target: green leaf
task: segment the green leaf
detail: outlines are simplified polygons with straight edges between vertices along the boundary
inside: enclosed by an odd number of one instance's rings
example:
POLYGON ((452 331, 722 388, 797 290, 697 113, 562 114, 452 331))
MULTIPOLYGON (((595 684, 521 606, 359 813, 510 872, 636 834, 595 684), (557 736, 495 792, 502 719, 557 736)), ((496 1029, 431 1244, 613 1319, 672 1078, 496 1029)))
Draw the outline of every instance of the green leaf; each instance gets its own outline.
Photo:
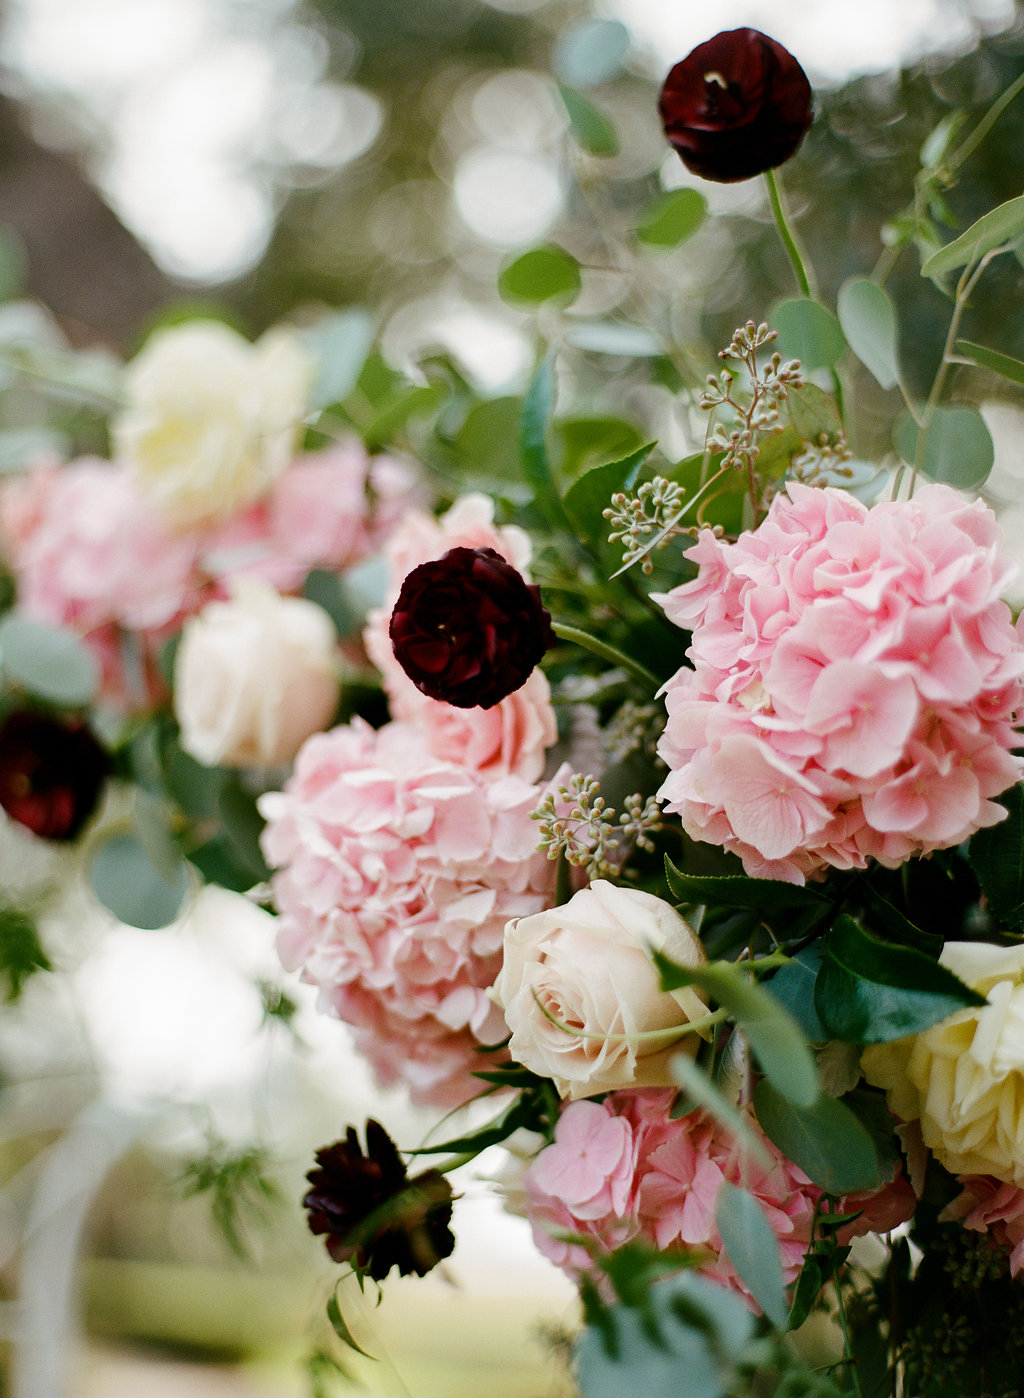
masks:
POLYGON ((727 1255, 734 1268, 767 1318, 776 1326, 782 1328, 786 1326, 788 1314, 779 1244, 760 1204, 750 1193, 726 1180, 719 1187, 715 1213, 716 1223, 727 1255))
POLYGON ((1024 385, 1024 361, 1015 358, 969 341, 957 340, 955 347, 957 352, 980 367, 990 370, 1018 385, 1024 385))
POLYGON ((1017 930, 1024 929, 1024 786, 1018 784, 1002 794, 997 800, 1009 811, 1008 819, 979 831, 971 838, 967 853, 968 860, 978 879, 992 910, 1004 925, 1017 930))
POLYGON ((559 35, 553 50, 553 69, 559 80, 573 87, 594 87, 609 81, 620 73, 630 46, 630 32, 620 21, 597 19, 585 19, 569 26, 559 35))
POLYGON ((649 442, 620 460, 595 467, 576 480, 565 496, 565 507, 581 538, 600 549, 606 545, 609 525, 603 516, 603 510, 608 507, 612 495, 618 491, 632 492, 639 470, 655 447, 656 442, 649 442))
POLYGON ((646 327, 615 321, 586 321, 572 326, 567 331, 565 337, 567 343, 583 351, 627 358, 655 358, 665 355, 664 346, 654 333, 646 327))
POLYGON ((545 355, 534 374, 523 401, 520 431, 520 444, 525 473, 534 491, 538 504, 556 528, 573 532, 554 482, 547 440, 547 434, 555 402, 554 350, 545 355))
POLYGON ((618 462, 643 445, 643 439, 632 424, 620 418, 601 416, 561 418, 554 425, 554 434, 557 441, 559 477, 567 481, 574 481, 587 471, 610 462, 618 462))
POLYGON ((506 490, 509 481, 522 481, 522 464, 518 444, 521 403, 517 397, 504 396, 476 403, 469 408, 455 438, 455 447, 461 462, 471 471, 485 477, 493 477, 506 490))
POLYGON ((753 1104, 759 1123, 769 1139, 819 1187, 838 1196, 878 1187, 885 1179, 870 1132, 843 1101, 822 1093, 807 1107, 798 1107, 781 1095, 768 1079, 762 1079, 754 1088, 753 1104))
POLYGON ((846 351, 847 345, 840 323, 823 305, 809 298, 793 298, 777 304, 771 312, 770 323, 778 333, 777 348, 785 359, 798 358, 805 369, 810 370, 833 367, 846 351))
POLYGON ((499 293, 506 301, 539 304, 552 299, 571 301, 578 294, 581 285, 580 266, 576 259, 560 248, 553 246, 537 247, 522 254, 504 268, 498 279, 499 293))
POLYGON ((963 984, 952 972, 916 949, 882 941, 866 933, 852 917, 844 915, 837 920, 826 941, 826 957, 815 984, 815 1007, 830 1036, 851 1043, 879 1043, 918 1033, 958 1010, 985 1005, 985 999, 963 984))
MULTIPOLYGON (((735 1137, 738 1145, 766 1168, 771 1164, 762 1142, 758 1137, 745 1114, 724 1096, 705 1071, 688 1054, 680 1053, 672 1057, 669 1063, 669 1070, 673 1080, 686 1093, 686 1104, 689 1110, 699 1107, 707 1112, 735 1137)), ((678 1119, 674 1110, 674 1118, 678 1119)))
POLYGON ((695 189, 685 187, 664 193, 649 207, 635 231, 637 239, 648 246, 663 248, 678 246, 694 234, 704 222, 707 214, 707 201, 704 195, 695 189))
POLYGON ((336 1293, 329 1298, 327 1305, 327 1316, 335 1333, 344 1344, 367 1359, 374 1360, 377 1358, 370 1354, 357 1343, 352 1334, 341 1313, 336 1293))
POLYGON ((927 258, 921 269, 922 275, 932 278, 938 278, 953 270, 973 263, 1003 243, 1012 242, 1024 236, 1024 196, 1019 196, 998 206, 983 216, 958 237, 927 258))
POLYGON ((765 989, 750 979, 749 970, 730 962, 713 962, 692 968, 679 967, 656 951, 652 957, 660 972, 662 989, 671 991, 685 985, 694 985, 703 990, 729 1012, 744 1033, 764 1073, 787 1099, 800 1106, 808 1106, 817 1098, 819 1087, 814 1057, 794 1019, 765 989))
POLYGON ((235 775, 231 774, 224 782, 219 792, 218 805, 224 832, 235 854, 252 875, 254 883, 268 879, 271 872, 262 854, 260 839, 265 823, 257 808, 256 797, 242 786, 235 775))
POLYGON ((368 311, 360 308, 347 308, 325 317, 302 336, 318 360, 319 372, 311 393, 311 405, 318 408, 347 399, 355 387, 373 342, 375 330, 374 319, 368 311))
POLYGON ((26 910, 0 905, 0 975, 6 983, 4 997, 7 1003, 18 1002, 28 979, 37 972, 51 970, 51 964, 40 941, 35 921, 26 910))
POLYGON ((789 963, 783 966, 765 983, 765 987, 794 1018, 810 1043, 824 1043, 830 1036, 815 1010, 814 994, 817 977, 825 954, 824 943, 820 939, 798 953, 789 963))
POLYGON ((852 351, 885 390, 895 388, 899 379, 898 332, 896 310, 886 291, 875 282, 861 277, 846 280, 840 289, 837 301, 839 322, 852 351))
POLYGON ((842 423, 838 408, 829 394, 812 383, 806 383, 798 388, 790 389, 786 401, 786 407, 792 425, 804 441, 817 443, 823 435, 831 440, 842 434, 842 423))
POLYGON ((16 612, 7 615, 0 624, 0 664, 8 682, 54 704, 70 707, 85 706, 95 695, 99 682, 99 668, 95 658, 80 639, 69 631, 40 622, 16 612))
POLYGON ((898 420, 894 434, 895 447, 909 464, 918 464, 920 469, 929 479, 946 483, 963 490, 977 489, 986 480, 994 461, 994 447, 988 428, 980 414, 973 408, 962 406, 939 406, 934 413, 926 434, 923 450, 918 461, 919 429, 912 416, 906 412, 898 420))
POLYGON ((830 905, 827 899, 811 885, 794 885, 778 880, 758 879, 742 875, 730 876, 691 875, 680 870, 667 855, 664 869, 670 892, 678 903, 753 910, 768 915, 818 907, 824 912, 830 905))
POLYGON ((138 835, 133 832, 113 835, 96 846, 89 862, 88 877, 96 897, 120 921, 139 928, 156 929, 172 923, 180 912, 189 887, 189 879, 184 861, 180 863, 174 876, 168 877, 157 867, 138 835))
POLYGON ((571 86, 559 83, 558 90, 567 113, 572 133, 581 148, 593 155, 607 157, 616 155, 619 150, 619 139, 614 126, 607 116, 571 86))

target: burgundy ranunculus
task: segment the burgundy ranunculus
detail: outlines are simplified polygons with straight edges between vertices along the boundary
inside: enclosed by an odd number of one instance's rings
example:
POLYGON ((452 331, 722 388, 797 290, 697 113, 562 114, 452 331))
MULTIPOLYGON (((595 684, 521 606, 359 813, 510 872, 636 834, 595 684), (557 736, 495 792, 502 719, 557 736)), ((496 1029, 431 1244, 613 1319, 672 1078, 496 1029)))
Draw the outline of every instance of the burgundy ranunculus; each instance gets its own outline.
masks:
POLYGON ((351 1262, 358 1271, 380 1282, 396 1266, 402 1275, 424 1275, 453 1251, 455 1240, 450 1228, 453 1193, 444 1175, 432 1169, 410 1179, 394 1144, 382 1126, 371 1118, 366 1125, 366 1152, 364 1156, 354 1127, 347 1128, 346 1138, 316 1151, 317 1168, 306 1175, 312 1187, 302 1201, 309 1214, 308 1223, 313 1234, 326 1234, 325 1244, 334 1261, 351 1262))
POLYGON ((490 708, 523 685, 547 649, 556 642, 549 615, 541 603, 538 587, 527 584, 519 572, 492 548, 455 547, 440 558, 415 567, 405 578, 390 621, 390 636, 397 660, 421 693, 459 708, 490 708))
POLYGON ((0 804, 9 816, 43 838, 60 841, 74 840, 94 811, 105 779, 110 771, 110 759, 91 732, 82 723, 67 723, 26 709, 9 715, 0 726, 0 804))
POLYGON ((723 32, 699 46, 671 70, 662 89, 659 106, 667 138, 691 172, 718 183, 742 181, 784 163, 796 152, 813 119, 810 82, 797 60, 777 42, 754 29, 742 28, 723 32))

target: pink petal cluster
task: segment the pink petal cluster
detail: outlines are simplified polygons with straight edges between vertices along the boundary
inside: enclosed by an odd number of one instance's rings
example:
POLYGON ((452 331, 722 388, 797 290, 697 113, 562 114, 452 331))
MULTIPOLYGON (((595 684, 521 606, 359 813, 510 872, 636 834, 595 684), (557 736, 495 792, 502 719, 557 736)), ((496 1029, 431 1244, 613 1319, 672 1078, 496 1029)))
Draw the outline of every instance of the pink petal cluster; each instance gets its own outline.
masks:
POLYGON ((787 1285, 799 1274, 811 1237, 815 1208, 822 1192, 766 1139, 761 1139, 771 1163, 767 1168, 748 1158, 741 1158, 734 1138, 707 1113, 697 1110, 673 1122, 669 1114, 675 1094, 671 1088, 618 1091, 599 1103, 583 1100, 567 1104, 558 1121, 554 1143, 542 1150, 525 1174, 527 1212, 539 1250, 575 1278, 595 1271, 590 1247, 599 1255, 640 1237, 662 1250, 691 1249, 703 1258, 700 1269, 711 1278, 751 1298, 725 1253, 715 1220, 718 1192, 724 1181, 741 1185, 755 1195, 778 1241, 787 1285), (583 1238, 585 1243, 568 1242, 567 1235, 583 1238))
POLYGON ((377 731, 358 720, 306 741, 285 790, 262 796, 259 807, 267 822, 262 849, 273 868, 275 904, 281 919, 278 948, 283 963, 320 988, 322 1008, 355 1027, 355 1041, 383 1084, 404 1081, 416 1101, 451 1106, 480 1090, 470 1073, 482 1062, 474 1050, 482 1043, 498 1043, 507 1033, 502 1014, 485 993, 500 969, 505 922, 542 910, 552 898, 555 866, 536 850, 536 826, 529 818, 542 790, 512 775, 488 780, 465 766, 436 757, 418 730, 397 721, 377 731))
POLYGON ((1024 1189, 987 1175, 959 1176, 963 1191, 941 1212, 940 1221, 961 1221, 965 1227, 983 1233, 989 1233, 997 1245, 1009 1249, 1009 1266, 1011 1277, 1017 1277, 1024 1269, 1024 1189))
POLYGON ((491 708, 459 709, 421 694, 395 658, 388 630, 391 613, 406 575, 421 564, 439 558, 454 547, 492 548, 529 580, 530 539, 516 526, 496 527, 493 522, 493 500, 476 493, 460 498, 440 520, 421 511, 409 511, 383 546, 389 573, 384 605, 369 614, 364 636, 365 650, 381 673, 392 716, 415 726, 425 734, 434 755, 464 764, 486 776, 516 775, 527 781, 537 781, 543 771, 547 749, 556 741, 557 731, 547 678, 536 668, 523 686, 491 708))
POLYGON ((344 569, 364 559, 381 540, 372 502, 374 481, 380 479, 384 493, 380 512, 390 525, 415 494, 411 473, 395 461, 370 462, 359 444, 341 444, 326 451, 300 457, 278 478, 265 498, 228 523, 175 532, 141 494, 125 466, 92 458, 37 469, 6 483, 0 495, 0 544, 17 580, 19 606, 39 619, 70 627, 88 640, 102 662, 108 696, 134 708, 154 699, 155 655, 169 634, 213 596, 226 595, 228 582, 242 574, 260 576, 284 593, 297 590, 312 567, 344 569), (140 687, 126 671, 121 640, 127 633, 137 640, 135 662, 148 681, 140 687))
POLYGON ((689 661, 664 687, 669 720, 658 751, 671 769, 659 794, 694 839, 718 844, 740 855, 748 874, 800 883, 827 868, 862 868, 870 858, 893 868, 909 857, 956 844, 1006 814, 993 799, 1019 779, 1023 763, 1010 752, 1018 741, 1014 726, 1024 701, 1024 643, 1001 596, 1016 567, 1000 550, 1001 535, 993 514, 982 502, 966 503, 947 485, 927 485, 910 500, 865 506, 845 491, 790 484, 758 528, 727 544, 705 530, 686 556, 699 566, 696 579, 659 598, 670 620, 693 632, 689 661))

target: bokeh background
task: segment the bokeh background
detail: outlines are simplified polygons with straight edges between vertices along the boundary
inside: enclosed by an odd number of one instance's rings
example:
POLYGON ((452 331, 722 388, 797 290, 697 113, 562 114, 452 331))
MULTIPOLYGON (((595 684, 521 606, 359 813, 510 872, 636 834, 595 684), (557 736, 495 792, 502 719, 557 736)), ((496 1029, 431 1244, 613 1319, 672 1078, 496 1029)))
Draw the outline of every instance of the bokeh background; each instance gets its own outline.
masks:
MULTIPOLYGON (((878 229, 907 210, 922 145, 941 122, 976 119, 1024 68, 1024 6, 1012 0, 718 0, 700 5, 649 0, 4 0, 0 7, 0 390, 7 350, 26 334, 93 352, 97 365, 131 353, 161 319, 212 310, 252 336, 283 317, 307 323, 341 310, 347 340, 378 338, 386 360, 416 381, 439 356, 494 405, 492 467, 514 448, 500 406, 521 390, 534 362, 535 319, 498 296, 497 276, 512 255, 549 240, 592 268, 569 315, 579 319, 574 387, 591 409, 654 423, 672 440, 672 387, 642 373, 645 323, 679 346, 716 345, 791 289, 759 180, 733 188, 694 181, 664 145, 656 115, 657 90, 670 65, 713 32, 749 23, 796 52, 818 88, 816 124, 784 176, 789 200, 828 301, 845 278, 889 256, 878 229), (717 216, 680 250, 626 270, 614 242, 660 191, 696 182, 717 216), (565 139, 580 99, 591 124, 592 153, 565 139)), ((304 1233, 298 1202, 313 1150, 371 1112, 409 1147, 430 1127, 396 1096, 379 1094, 349 1050, 344 1028, 316 1016, 310 997, 276 966, 271 919, 236 896, 208 889, 180 924, 154 933, 117 926, 76 893, 47 915, 46 944, 60 975, 34 978, 0 1022, 0 1336, 35 1325, 34 1374, 54 1376, 72 1352, 75 1398, 126 1394, 327 1398, 348 1388, 320 1351, 340 1360, 371 1394, 435 1398, 554 1398, 567 1392, 563 1339, 575 1316, 569 1285, 532 1251, 524 1222, 503 1211, 488 1175, 508 1172, 504 1157, 486 1158, 460 1184, 457 1252, 441 1277, 386 1285, 383 1306, 349 1297, 351 1324, 375 1362, 341 1356, 321 1318, 332 1273, 320 1245, 304 1233)), ((1010 107, 948 194, 948 218, 959 227, 1024 187, 1024 101, 1010 107)), ((45 447, 68 451, 103 445, 79 394, 65 414, 40 414, 32 387, 0 394, 0 470, 45 447)), ((909 258, 894 265, 890 286, 903 308, 914 389, 931 381, 945 330, 945 310, 909 258)), ((1004 315, 1024 289, 1020 261, 1002 258, 969 311, 968 336, 1024 358, 1024 318, 1004 315)), ((1017 410, 994 396, 988 412, 998 451, 993 487, 1020 534, 1017 410)), ((7 825, 0 829, 0 883, 21 894, 50 877, 52 859, 7 825)), ((6 1377, 14 1398, 59 1398, 60 1388, 34 1390, 15 1360, 6 1377)))

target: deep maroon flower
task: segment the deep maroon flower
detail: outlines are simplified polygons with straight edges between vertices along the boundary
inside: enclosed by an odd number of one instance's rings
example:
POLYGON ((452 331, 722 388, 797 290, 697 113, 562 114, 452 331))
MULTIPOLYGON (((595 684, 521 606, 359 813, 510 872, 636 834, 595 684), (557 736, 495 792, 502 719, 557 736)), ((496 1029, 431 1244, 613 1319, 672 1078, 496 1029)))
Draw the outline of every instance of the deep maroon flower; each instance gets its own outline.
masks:
POLYGON ((699 46, 671 70, 662 89, 659 106, 667 138, 691 172, 718 183, 745 180, 785 162, 796 152, 813 118, 810 82, 797 60, 777 42, 754 29, 742 28, 723 32, 699 46))
POLYGON ((326 1248, 337 1263, 351 1262, 358 1271, 380 1282, 396 1266, 402 1275, 424 1275, 453 1251, 455 1240, 449 1226, 452 1212, 452 1189, 438 1170, 429 1170, 410 1179, 395 1146, 382 1126, 371 1118, 366 1125, 366 1154, 362 1151, 354 1127, 348 1127, 345 1139, 316 1151, 317 1167, 306 1176, 312 1187, 303 1199, 311 1232, 326 1235, 326 1248))
POLYGON ((455 547, 440 558, 415 567, 405 578, 390 621, 390 636, 397 660, 418 689, 428 696, 461 708, 490 708, 523 685, 555 637, 537 587, 526 583, 521 574, 492 548, 455 547))
POLYGON ((9 816, 43 838, 64 841, 75 839, 95 809, 104 781, 110 770, 109 757, 92 734, 82 723, 66 723, 45 715, 26 710, 13 713, 0 724, 0 803, 9 816))

